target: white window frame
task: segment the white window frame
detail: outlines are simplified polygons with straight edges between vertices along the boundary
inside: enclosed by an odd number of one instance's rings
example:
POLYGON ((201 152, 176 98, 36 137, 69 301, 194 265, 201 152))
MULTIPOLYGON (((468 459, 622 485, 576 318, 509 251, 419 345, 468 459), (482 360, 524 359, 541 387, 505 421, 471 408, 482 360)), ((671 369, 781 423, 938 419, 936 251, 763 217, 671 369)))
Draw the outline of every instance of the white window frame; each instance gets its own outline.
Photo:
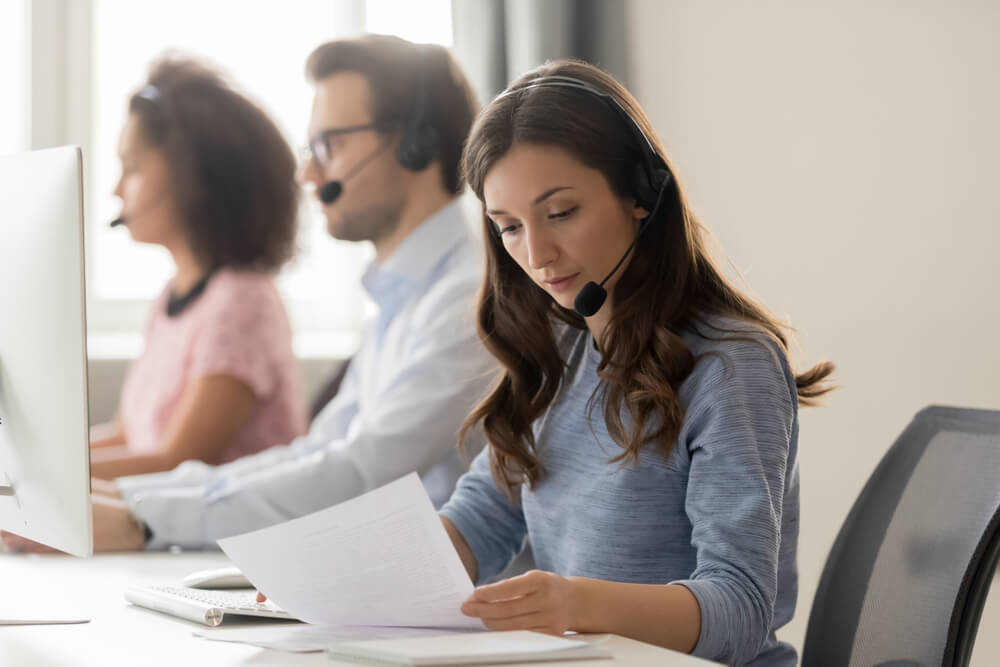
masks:
MULTIPOLYGON (((104 221, 96 219, 93 204, 90 200, 93 149, 92 122, 93 0, 19 0, 24 2, 29 36, 28 76, 31 92, 26 117, 30 119, 30 148, 36 149, 65 144, 79 144, 83 149, 86 234, 86 265, 94 266, 94 233, 104 221)), ((88 323, 92 352, 97 342, 96 356, 130 357, 138 354, 143 330, 149 313, 150 300, 99 299, 95 297, 94 270, 87 271, 88 323)), ((341 356, 352 351, 357 342, 358 331, 346 329, 332 322, 330 316, 309 302, 288 300, 286 304, 296 335, 296 352, 303 356, 341 356)), ((360 35, 366 25, 366 0, 337 0, 346 18, 360 35)))

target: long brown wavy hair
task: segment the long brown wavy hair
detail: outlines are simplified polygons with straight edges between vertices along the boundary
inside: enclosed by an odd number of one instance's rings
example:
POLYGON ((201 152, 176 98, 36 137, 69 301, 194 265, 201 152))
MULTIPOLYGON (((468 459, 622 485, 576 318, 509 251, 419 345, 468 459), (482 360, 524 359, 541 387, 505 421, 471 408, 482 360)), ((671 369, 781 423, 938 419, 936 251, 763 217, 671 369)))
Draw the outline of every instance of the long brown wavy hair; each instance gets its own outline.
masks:
MULTIPOLYGON (((675 176, 663 196, 664 200, 613 290, 613 313, 597 344, 603 358, 598 367, 600 382, 590 404, 602 403, 607 432, 623 449, 612 461, 637 462, 641 447, 650 445, 669 456, 680 431, 685 412, 677 391, 694 367, 695 359, 679 332, 693 327, 702 332, 711 329, 728 338, 746 337, 746 331, 732 331, 713 325, 719 316, 734 318, 762 330, 788 351, 787 326, 731 284, 713 262, 703 238, 705 231, 692 214, 675 176)), ((511 494, 519 483, 535 484, 543 475, 531 426, 553 402, 566 369, 554 330, 560 321, 580 330, 587 326, 581 316, 560 306, 529 278, 505 250, 483 206, 483 229, 486 251, 486 275, 478 303, 478 327, 481 340, 502 365, 502 373, 488 396, 469 415, 459 434, 463 446, 469 431, 481 424, 490 444, 491 467, 495 482, 511 494)), ((643 155, 634 132, 614 109, 594 93, 550 85, 520 90, 539 77, 558 75, 576 78, 610 94, 633 117, 669 168, 669 160, 645 114, 630 93, 612 77, 583 61, 553 61, 525 74, 485 108, 475 122, 462 158, 466 179, 482 203, 485 174, 516 144, 548 145, 564 149, 584 165, 602 172, 616 196, 633 197, 634 168, 643 155)), ((835 365, 825 361, 796 376, 799 405, 808 406, 833 388, 827 383, 835 365)))

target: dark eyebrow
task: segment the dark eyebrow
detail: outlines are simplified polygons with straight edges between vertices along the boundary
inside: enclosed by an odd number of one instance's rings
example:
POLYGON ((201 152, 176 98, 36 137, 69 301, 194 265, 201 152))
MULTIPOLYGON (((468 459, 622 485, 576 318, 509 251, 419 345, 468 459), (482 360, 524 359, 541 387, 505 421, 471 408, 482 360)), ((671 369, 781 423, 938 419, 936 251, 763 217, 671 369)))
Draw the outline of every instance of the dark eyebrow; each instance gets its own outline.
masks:
MULTIPOLYGON (((572 186, 558 186, 549 189, 540 195, 533 201, 533 205, 538 205, 554 194, 563 190, 574 189, 572 186)), ((486 213, 491 216, 498 215, 505 215, 507 212, 500 210, 493 210, 487 209, 486 213)))

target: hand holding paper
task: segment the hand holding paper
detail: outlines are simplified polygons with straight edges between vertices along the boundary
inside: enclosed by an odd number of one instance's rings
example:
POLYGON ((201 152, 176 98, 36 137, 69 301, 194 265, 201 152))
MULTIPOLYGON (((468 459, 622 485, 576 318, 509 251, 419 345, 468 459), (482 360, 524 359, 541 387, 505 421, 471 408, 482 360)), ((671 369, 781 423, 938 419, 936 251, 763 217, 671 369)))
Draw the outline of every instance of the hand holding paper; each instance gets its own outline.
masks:
POLYGON ((255 586, 293 616, 310 623, 331 626, 377 626, 467 628, 483 628, 479 620, 462 615, 460 605, 471 596, 474 588, 417 475, 413 473, 364 495, 310 515, 250 533, 219 540, 219 545, 255 586))
POLYGON ((504 631, 517 630, 529 630, 560 636, 575 626, 572 615, 579 605, 574 598, 573 584, 569 579, 550 572, 532 570, 524 574, 476 589, 472 598, 465 602, 461 609, 464 614, 481 619, 487 629, 504 631))

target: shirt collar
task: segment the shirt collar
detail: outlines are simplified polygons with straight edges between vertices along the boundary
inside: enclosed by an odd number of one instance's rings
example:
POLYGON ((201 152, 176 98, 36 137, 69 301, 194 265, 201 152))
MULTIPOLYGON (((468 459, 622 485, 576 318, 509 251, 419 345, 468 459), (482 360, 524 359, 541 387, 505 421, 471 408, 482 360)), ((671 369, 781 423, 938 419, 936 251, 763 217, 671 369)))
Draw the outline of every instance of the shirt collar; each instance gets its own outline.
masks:
POLYGON ((395 300, 403 291, 407 292, 423 284, 428 275, 441 259, 468 236, 469 231, 463 213, 460 199, 456 198, 425 220, 409 235, 382 265, 373 260, 366 269, 362 277, 362 285, 380 308, 385 308, 387 301, 395 300))

